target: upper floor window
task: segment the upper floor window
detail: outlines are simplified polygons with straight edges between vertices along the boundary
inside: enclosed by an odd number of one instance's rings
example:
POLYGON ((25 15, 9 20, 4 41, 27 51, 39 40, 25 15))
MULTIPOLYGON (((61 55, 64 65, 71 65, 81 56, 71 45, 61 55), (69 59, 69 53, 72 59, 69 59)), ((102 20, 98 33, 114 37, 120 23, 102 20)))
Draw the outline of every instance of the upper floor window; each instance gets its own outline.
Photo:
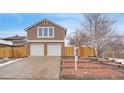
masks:
POLYGON ((46 37, 50 38, 48 37, 54 37, 54 28, 52 27, 37 27, 37 37, 40 38, 48 38, 46 37))

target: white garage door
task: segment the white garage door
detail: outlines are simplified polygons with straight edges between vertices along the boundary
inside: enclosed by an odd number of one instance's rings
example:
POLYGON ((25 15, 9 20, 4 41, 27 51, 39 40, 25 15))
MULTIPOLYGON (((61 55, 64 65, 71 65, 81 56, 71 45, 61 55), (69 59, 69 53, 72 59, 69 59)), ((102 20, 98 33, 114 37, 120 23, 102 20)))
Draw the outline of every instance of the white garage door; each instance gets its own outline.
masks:
POLYGON ((32 43, 30 46, 30 55, 33 56, 44 56, 44 44, 38 43, 32 43))
POLYGON ((52 44, 48 44, 47 47, 47 55, 50 56, 61 56, 61 44, 60 44, 50 43, 52 44))

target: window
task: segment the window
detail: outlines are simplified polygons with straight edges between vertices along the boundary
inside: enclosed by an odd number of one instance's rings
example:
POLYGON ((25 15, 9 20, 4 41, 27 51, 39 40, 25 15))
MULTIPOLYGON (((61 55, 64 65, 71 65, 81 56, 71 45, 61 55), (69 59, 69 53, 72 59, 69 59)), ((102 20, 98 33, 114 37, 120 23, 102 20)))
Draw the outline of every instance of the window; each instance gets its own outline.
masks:
POLYGON ((49 36, 53 36, 53 29, 51 28, 49 28, 49 36))
POLYGON ((47 37, 45 38, 54 37, 54 28, 52 27, 38 27, 37 30, 37 37, 40 38, 44 38, 47 37))
POLYGON ((42 36, 43 34, 42 28, 39 28, 39 36, 42 36))
POLYGON ((44 29, 44 36, 48 36, 48 28, 44 28, 43 31, 44 29))

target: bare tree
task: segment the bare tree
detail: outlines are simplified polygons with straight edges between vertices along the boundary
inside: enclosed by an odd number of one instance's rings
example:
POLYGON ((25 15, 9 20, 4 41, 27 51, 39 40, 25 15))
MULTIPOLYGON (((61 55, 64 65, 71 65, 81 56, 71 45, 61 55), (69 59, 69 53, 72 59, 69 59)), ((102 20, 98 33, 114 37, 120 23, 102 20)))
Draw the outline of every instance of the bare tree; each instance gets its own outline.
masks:
POLYGON ((89 44, 96 48, 97 54, 98 57, 102 57, 102 55, 105 49, 110 42, 111 38, 113 35, 115 31, 115 25, 114 25, 116 22, 117 21, 113 18, 108 17, 108 15, 99 13, 93 13, 91 14, 84 14, 83 19, 84 17, 84 21, 82 25, 83 25, 83 29, 85 30, 88 35, 90 40, 89 39, 89 44))
POLYGON ((113 54, 112 53, 113 57, 118 57, 116 58, 121 57, 123 56, 121 56, 124 52, 124 36, 117 35, 116 37, 115 35, 115 37, 111 39, 111 41, 109 45, 109 49, 111 49, 111 51, 113 54))
POLYGON ((67 36, 68 44, 70 45, 74 45, 78 47, 84 45, 86 45, 88 41, 88 35, 87 37, 86 33, 82 33, 84 32, 78 29, 76 29, 76 31, 71 34, 67 36))

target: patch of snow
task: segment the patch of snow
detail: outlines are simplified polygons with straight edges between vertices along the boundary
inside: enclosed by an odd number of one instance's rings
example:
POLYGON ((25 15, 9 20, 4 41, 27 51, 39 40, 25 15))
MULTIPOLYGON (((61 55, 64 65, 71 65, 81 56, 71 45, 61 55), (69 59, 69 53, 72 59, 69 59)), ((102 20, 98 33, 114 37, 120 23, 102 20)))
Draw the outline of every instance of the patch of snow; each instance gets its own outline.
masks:
POLYGON ((123 64, 124 64, 124 59, 115 59, 115 62, 119 62, 123 64))
POLYGON ((13 45, 13 42, 9 41, 3 40, 0 39, 0 44, 11 45, 13 45))
POLYGON ((109 58, 109 60, 115 60, 115 62, 120 62, 118 63, 124 64, 124 59, 114 58, 109 58))

